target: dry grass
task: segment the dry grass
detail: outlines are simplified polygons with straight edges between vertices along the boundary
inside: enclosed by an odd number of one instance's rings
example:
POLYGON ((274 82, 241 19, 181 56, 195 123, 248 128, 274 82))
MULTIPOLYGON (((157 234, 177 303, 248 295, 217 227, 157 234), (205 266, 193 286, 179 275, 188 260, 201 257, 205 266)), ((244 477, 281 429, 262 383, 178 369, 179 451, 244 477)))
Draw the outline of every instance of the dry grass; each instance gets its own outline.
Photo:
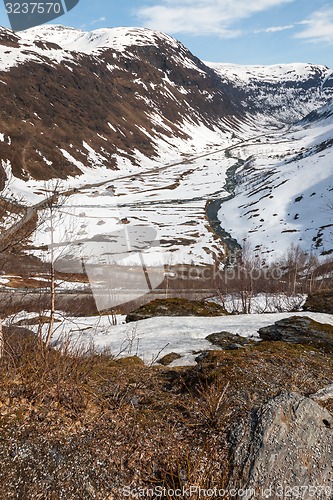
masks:
POLYGON ((301 346, 262 342, 259 346, 233 351, 211 351, 196 367, 184 368, 147 367, 136 357, 118 360, 108 353, 74 352, 66 345, 61 352, 41 346, 34 335, 22 328, 12 327, 5 330, 5 356, 0 365, 0 458, 2 465, 0 472, 0 487, 4 498, 87 499, 124 499, 123 488, 199 486, 203 488, 226 485, 229 474, 227 436, 231 427, 251 409, 283 389, 294 390, 307 395, 332 381, 332 356, 301 346))

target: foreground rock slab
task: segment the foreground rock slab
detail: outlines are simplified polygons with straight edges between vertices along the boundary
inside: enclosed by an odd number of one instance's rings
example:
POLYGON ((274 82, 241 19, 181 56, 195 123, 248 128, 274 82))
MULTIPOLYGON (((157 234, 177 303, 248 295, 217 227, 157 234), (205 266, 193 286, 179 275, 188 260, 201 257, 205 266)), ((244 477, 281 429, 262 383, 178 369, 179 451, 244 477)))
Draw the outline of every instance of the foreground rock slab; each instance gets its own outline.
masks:
POLYGON ((236 487, 255 491, 256 498, 331 499, 333 494, 333 470, 332 466, 333 446, 333 420, 331 414, 316 402, 299 394, 284 392, 269 401, 256 411, 251 414, 248 421, 238 426, 231 436, 231 454, 232 476, 230 480, 230 487, 236 487))

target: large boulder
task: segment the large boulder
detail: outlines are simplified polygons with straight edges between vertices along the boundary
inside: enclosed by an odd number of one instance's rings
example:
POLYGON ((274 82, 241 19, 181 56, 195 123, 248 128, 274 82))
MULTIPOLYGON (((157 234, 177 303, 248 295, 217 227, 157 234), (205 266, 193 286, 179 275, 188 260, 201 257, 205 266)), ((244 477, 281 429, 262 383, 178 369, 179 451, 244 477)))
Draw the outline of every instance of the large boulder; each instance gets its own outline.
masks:
POLYGON ((268 341, 282 341, 301 344, 312 345, 315 347, 325 350, 327 352, 333 352, 333 326, 329 324, 325 324, 319 323, 308 317, 300 316, 292 316, 278 321, 273 325, 265 327, 259 329, 259 335, 261 339, 268 341))
MULTIPOLYGON (((332 459, 333 453, 333 420, 330 413, 313 400, 296 393, 290 393, 284 392, 270 400, 249 416, 248 421, 241 423, 230 436, 231 447, 230 452, 231 476, 229 482, 230 488, 237 489, 254 490, 256 494, 250 498, 279 498, 326 499, 331 498, 333 479, 332 459)), ((245 498, 240 495, 234 498, 245 498)))
POLYGON ((227 313, 223 307, 213 302, 208 302, 189 300, 182 298, 168 298, 164 299, 156 299, 140 307, 126 316, 126 322, 130 322, 160 316, 206 316, 206 317, 227 315, 227 313))
POLYGON ((333 289, 329 289, 331 290, 326 290, 313 293, 308 295, 308 297, 303 307, 304 310, 309 311, 333 314, 333 289))

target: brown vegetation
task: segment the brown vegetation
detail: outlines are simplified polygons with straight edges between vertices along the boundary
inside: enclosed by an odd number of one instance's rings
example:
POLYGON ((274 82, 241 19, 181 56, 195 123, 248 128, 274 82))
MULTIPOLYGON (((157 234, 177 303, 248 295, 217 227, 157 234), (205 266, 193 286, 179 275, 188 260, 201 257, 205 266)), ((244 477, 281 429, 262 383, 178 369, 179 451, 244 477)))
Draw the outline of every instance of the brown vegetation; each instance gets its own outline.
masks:
POLYGON ((130 322, 149 318, 159 316, 204 316, 206 317, 227 315, 227 313, 224 308, 217 304, 210 302, 206 302, 193 300, 189 300, 184 298, 168 298, 164 299, 156 299, 142 306, 126 316, 126 322, 130 322))
POLYGON ((333 314, 333 289, 328 289, 324 290, 318 291, 309 295, 304 306, 305 310, 316 312, 322 312, 330 314, 333 314))
POLYGON ((110 353, 74 352, 65 346, 61 352, 43 347, 28 330, 12 327, 5 330, 4 355, 0 365, 0 458, 2 465, 0 473, 0 487, 4 498, 87 499, 124 499, 123 488, 194 485, 203 487, 225 486, 228 478, 228 435, 233 424, 268 398, 285 389, 309 395, 332 381, 332 356, 302 345, 291 345, 281 342, 263 342, 258 345, 232 351, 211 351, 194 367, 186 368, 146 367, 136 358, 117 360, 110 353))
MULTIPOLYGON (((239 258, 233 267, 227 267, 215 273, 212 286, 214 286, 223 303, 226 295, 232 296, 241 302, 241 313, 250 313, 253 299, 256 294, 264 294, 268 297, 275 297, 273 305, 279 311, 279 297, 283 296, 297 299, 297 295, 307 294, 322 291, 324 298, 326 289, 332 287, 333 281, 333 261, 331 257, 327 257, 325 262, 320 262, 316 256, 308 252, 303 251, 298 245, 292 245, 285 254, 279 260, 268 262, 259 252, 245 245, 239 258)), ((294 310, 299 309, 299 303, 295 299, 294 310)), ((326 312, 318 307, 316 312, 326 312)), ((293 311, 291 299, 289 309, 293 311)))

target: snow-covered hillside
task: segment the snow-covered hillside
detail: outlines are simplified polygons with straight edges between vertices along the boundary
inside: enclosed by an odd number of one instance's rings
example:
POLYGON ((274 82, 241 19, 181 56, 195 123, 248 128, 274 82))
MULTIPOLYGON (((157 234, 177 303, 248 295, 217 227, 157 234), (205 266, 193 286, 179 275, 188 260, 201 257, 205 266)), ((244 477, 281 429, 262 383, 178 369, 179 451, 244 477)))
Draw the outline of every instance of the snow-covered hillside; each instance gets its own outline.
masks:
POLYGON ((333 119, 326 106, 322 113, 318 112, 318 119, 291 128, 288 132, 277 137, 275 141, 264 136, 257 143, 234 151, 235 156, 239 155, 247 161, 235 172, 235 197, 222 204, 219 213, 221 225, 239 241, 248 240, 262 255, 277 258, 283 254, 292 243, 316 254, 326 255, 332 251, 333 243, 333 215, 329 207, 333 199, 333 171, 332 167, 333 119))
MULTIPOLYGON (((332 248, 332 214, 328 207, 332 199, 333 186, 332 163, 333 121, 331 117, 309 124, 296 126, 287 132, 263 133, 253 139, 246 140, 228 139, 219 148, 208 145, 203 157, 184 158, 182 162, 177 162, 157 168, 150 168, 143 172, 120 176, 115 173, 112 181, 80 189, 69 198, 61 211, 66 213, 66 219, 56 225, 56 239, 60 242, 68 241, 69 247, 68 252, 74 254, 70 242, 85 239, 99 241, 124 220, 129 224, 153 227, 157 231, 166 262, 170 264, 184 263, 211 264, 222 258, 223 247, 219 238, 212 232, 206 210, 208 200, 221 200, 221 207, 217 215, 221 222, 221 227, 241 244, 246 239, 261 256, 277 259, 288 250, 291 244, 298 244, 306 251, 310 251, 319 256, 329 254, 332 248), (233 167, 235 171, 232 181, 227 184, 227 176, 233 167)), ((36 243, 43 246, 48 234, 48 224, 40 226, 36 243)), ((101 252, 96 248, 96 255, 101 252)))
POLYGON ((88 33, 59 26, 41 26, 16 35, 9 30, 2 30, 0 40, 1 103, 3 122, 0 117, 0 133, 6 138, 0 146, 0 158, 9 165, 14 176, 25 180, 73 177, 98 168, 130 170, 139 167, 147 160, 164 161, 178 155, 201 152, 201 142, 197 137, 210 135, 210 143, 220 142, 226 134, 230 136, 234 127, 240 127, 244 117, 244 108, 241 103, 242 90, 236 90, 229 84, 223 84, 213 71, 196 58, 181 44, 169 36, 150 30, 127 28, 104 29, 88 33), (10 112, 10 120, 5 119, 10 112))

